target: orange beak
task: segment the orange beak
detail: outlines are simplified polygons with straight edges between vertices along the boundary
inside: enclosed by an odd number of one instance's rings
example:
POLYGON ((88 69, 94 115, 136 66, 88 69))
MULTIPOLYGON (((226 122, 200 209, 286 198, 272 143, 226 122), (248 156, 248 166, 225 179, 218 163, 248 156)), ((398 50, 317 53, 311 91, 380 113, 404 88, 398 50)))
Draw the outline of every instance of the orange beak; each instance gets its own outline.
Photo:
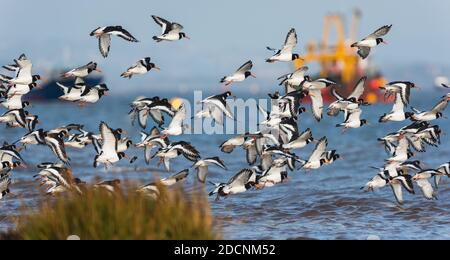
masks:
POLYGON ((154 69, 158 70, 158 71, 162 70, 160 68, 155 66, 154 69))
POLYGON ((94 70, 100 73, 102 73, 102 70, 98 68, 97 68, 94 70))
POLYGON ((255 78, 257 77, 253 74, 250 74, 251 77, 255 78))

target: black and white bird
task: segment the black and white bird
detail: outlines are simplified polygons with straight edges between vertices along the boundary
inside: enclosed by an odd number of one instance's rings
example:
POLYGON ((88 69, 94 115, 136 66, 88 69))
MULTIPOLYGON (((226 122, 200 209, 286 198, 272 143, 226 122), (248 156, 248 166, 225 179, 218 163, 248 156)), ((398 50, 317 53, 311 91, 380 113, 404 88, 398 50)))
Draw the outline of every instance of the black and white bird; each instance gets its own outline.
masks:
POLYGON ((283 85, 285 86, 285 93, 287 94, 294 91, 299 90, 300 86, 305 82, 305 72, 307 72, 309 68, 307 66, 303 66, 298 69, 295 72, 284 75, 278 78, 277 80, 281 80, 279 84, 280 86, 283 85))
POLYGON ((252 169, 243 169, 234 176, 226 183, 220 183, 214 184, 216 187, 214 191, 210 192, 209 196, 217 195, 216 200, 220 197, 224 197, 245 192, 256 184, 256 172, 252 169))
POLYGON ((27 128, 27 117, 33 115, 29 113, 29 112, 22 109, 14 109, 8 111, 1 115, 0 116, 0 123, 5 123, 10 126, 13 127, 27 128))
POLYGON ((181 142, 176 142, 171 144, 166 148, 160 149, 154 156, 155 158, 155 156, 160 158, 160 160, 159 164, 164 163, 164 165, 167 171, 170 171, 170 160, 174 159, 181 155, 182 155, 188 160, 192 162, 196 162, 201 158, 200 154, 194 146, 193 147, 190 143, 183 141, 179 141, 181 142))
POLYGON ((89 62, 89 63, 85 65, 71 70, 63 74, 63 78, 78 77, 83 78, 88 76, 88 75, 94 71, 100 72, 101 73, 102 72, 98 67, 97 63, 93 62, 89 62))
POLYGON ((159 127, 163 126, 165 122, 164 114, 166 114, 173 118, 176 112, 169 101, 165 98, 161 99, 158 97, 151 98, 139 98, 131 104, 132 110, 128 113, 131 118, 133 126, 134 125, 134 121, 138 120, 140 127, 144 129, 146 128, 149 116, 157 123, 159 127))
POLYGON ((81 95, 82 94, 83 94, 87 87, 84 80, 82 78, 78 77, 77 77, 73 86, 71 87, 66 86, 58 82, 56 84, 60 87, 63 92, 63 95, 57 98, 61 100, 74 102, 80 99, 81 95))
POLYGON ((319 122, 322 120, 323 116, 323 106, 324 108, 323 102, 323 98, 322 93, 320 89, 312 89, 307 92, 311 99, 311 110, 313 115, 315 119, 319 122))
POLYGON ((218 157, 210 157, 212 158, 208 158, 197 161, 193 166, 197 171, 197 180, 202 183, 205 183, 206 181, 207 176, 209 172, 209 166, 215 165, 225 170, 227 170, 227 168, 222 160, 218 157))
POLYGON ((119 37, 127 41, 132 42, 138 42, 138 40, 126 30, 120 26, 107 26, 105 27, 99 27, 91 32, 89 36, 95 36, 99 41, 99 49, 103 57, 106 58, 108 55, 110 50, 111 40, 111 36, 114 35, 119 37))
POLYGON ((183 134, 188 127, 188 126, 184 124, 184 120, 186 120, 186 108, 184 104, 182 104, 176 112, 172 119, 172 120, 168 127, 163 130, 161 132, 165 137, 170 136, 178 136, 183 134))
POLYGON ((309 161, 304 162, 303 169, 307 170, 311 170, 318 169, 325 164, 329 164, 340 158, 340 157, 339 153, 338 155, 335 150, 329 151, 327 151, 328 141, 326 137, 322 137, 316 145, 316 147, 311 155, 308 160, 309 161))
POLYGON ((138 192, 155 199, 160 195, 160 191, 158 187, 158 185, 164 186, 165 187, 169 187, 185 181, 189 175, 189 169, 186 169, 182 171, 169 177, 158 180, 145 185, 138 188, 137 191, 138 192))
POLYGON ((222 94, 209 97, 199 102, 203 105, 203 109, 196 114, 195 118, 212 118, 216 123, 220 124, 224 124, 224 114, 228 118, 235 120, 230 108, 226 100, 233 95, 229 91, 222 94))
POLYGON ((423 196, 428 200, 430 200, 437 199, 437 195, 430 182, 429 179, 435 177, 435 179, 438 174, 441 174, 441 172, 434 170, 427 170, 420 172, 413 176, 412 180, 417 183, 417 184, 420 188, 422 191, 423 196))
POLYGON ((107 94, 109 90, 106 84, 100 84, 92 87, 86 87, 82 94, 81 92, 80 98, 75 102, 79 102, 81 106, 89 102, 90 104, 97 103, 103 96, 107 95, 107 94))
POLYGON ((338 124, 335 126, 339 127, 343 127, 343 131, 344 131, 351 128, 359 128, 363 126, 364 125, 368 124, 368 121, 365 119, 361 119, 362 109, 358 108, 357 109, 351 110, 346 111, 346 115, 344 123, 338 124))
POLYGON ((120 191, 120 186, 121 182, 119 179, 115 179, 113 180, 109 180, 100 182, 94 185, 93 186, 94 189, 99 189, 104 190, 112 194, 116 193, 116 192, 120 191))
POLYGON ((257 181, 255 185, 256 189, 261 189, 274 186, 275 185, 281 183, 287 179, 288 178, 287 167, 286 168, 287 163, 287 159, 285 158, 280 158, 273 161, 272 165, 259 176, 257 176, 257 181))
POLYGON ((293 149, 301 149, 303 148, 310 143, 314 141, 314 139, 312 135, 312 132, 310 128, 309 128, 299 135, 300 134, 298 134, 291 139, 288 143, 282 145, 283 148, 286 149, 290 150, 293 149))
POLYGON ((183 38, 190 39, 182 30, 184 29, 182 25, 178 23, 172 22, 169 21, 160 17, 153 15, 152 16, 153 20, 162 28, 162 34, 159 36, 154 36, 153 39, 154 40, 158 42, 165 41, 175 41, 183 39, 183 38))
POLYGON ((308 91, 315 90, 322 90, 331 86, 333 86, 337 85, 337 83, 329 79, 325 78, 319 78, 315 80, 313 80, 308 76, 306 76, 304 81, 302 85, 303 89, 304 90, 308 91))
POLYGON ((81 194, 82 192, 79 186, 85 183, 79 179, 74 177, 71 169, 67 168, 60 164, 50 163, 44 163, 37 166, 37 168, 41 169, 39 173, 34 176, 35 179, 39 181, 41 185, 46 187, 46 194, 51 195, 55 195, 69 191, 73 191, 81 194))
POLYGON ((250 60, 244 64, 234 73, 228 76, 223 77, 220 81, 220 83, 225 83, 226 86, 230 85, 237 82, 241 82, 248 78, 248 77, 252 77, 256 78, 256 77, 250 70, 252 69, 253 65, 252 61, 250 60))
POLYGON ((151 159, 151 153, 153 149, 157 147, 162 148, 167 148, 170 143, 169 139, 167 138, 162 138, 160 131, 155 127, 149 132, 151 133, 148 134, 144 132, 141 132, 141 142, 134 145, 138 148, 144 148, 144 158, 146 163, 149 164, 151 159))
POLYGON ((248 138, 247 135, 250 133, 245 133, 244 135, 240 135, 232 138, 222 143, 219 148, 220 148, 221 151, 225 153, 232 153, 236 147, 239 147, 244 145, 248 138))
POLYGON ((380 123, 383 123, 391 121, 398 122, 403 121, 413 116, 413 113, 404 111, 405 107, 405 104, 402 98, 402 94, 400 93, 396 93, 395 95, 395 99, 393 107, 391 112, 386 114, 382 115, 379 120, 380 123))
POLYGON ((357 47, 358 49, 358 55, 363 59, 367 58, 369 56, 371 49, 382 43, 386 44, 386 42, 382 37, 386 35, 390 30, 392 26, 393 25, 385 25, 374 32, 365 38, 359 41, 352 44, 351 47, 357 47))
POLYGON ((101 163, 105 165, 105 167, 111 166, 115 163, 119 162, 121 159, 126 157, 125 153, 117 151, 118 147, 118 142, 120 138, 116 135, 115 131, 111 128, 104 122, 101 122, 99 126, 99 130, 101 134, 102 143, 99 146, 100 148, 97 155, 95 156, 94 163, 94 167, 97 167, 101 163))
POLYGON ((438 186, 439 180, 441 176, 444 176, 441 172, 433 169, 429 169, 417 173, 417 174, 412 177, 412 180, 417 183, 417 184, 420 188, 424 197, 429 200, 436 199, 438 198, 434 189, 429 181, 429 179, 434 177, 434 181, 436 189, 438 186))
POLYGON ((409 118, 413 121, 432 121, 444 117, 443 112, 447 107, 450 100, 450 97, 442 99, 436 106, 435 106, 429 111, 423 112, 413 108, 414 114, 409 118))
POLYGON ((411 89, 413 88, 417 88, 417 87, 414 83, 406 81, 396 81, 388 83, 384 86, 383 86, 379 88, 385 91, 385 99, 389 97, 398 93, 402 94, 401 95, 401 99, 403 102, 405 106, 409 104, 410 98, 411 89))
POLYGON ((140 60, 135 64, 127 69, 127 71, 121 74, 121 77, 130 79, 135 75, 141 75, 145 74, 151 70, 152 69, 160 70, 160 68, 155 65, 155 64, 151 62, 151 57, 147 57, 140 60))
POLYGON ((357 83, 354 88, 351 94, 346 98, 345 98, 337 92, 335 88, 331 89, 331 93, 337 100, 329 105, 327 113, 330 116, 336 116, 342 111, 351 110, 356 109, 360 107, 360 105, 369 105, 361 98, 365 91, 365 83, 368 77, 362 77, 357 83))
POLYGON ((18 109, 23 109, 31 105, 29 101, 23 101, 23 95, 13 95, 11 96, 7 96, 5 100, 0 102, 0 104, 4 107, 9 110, 18 109))
POLYGON ((276 61, 290 62, 294 60, 300 59, 300 58, 299 54, 297 54, 293 53, 295 46, 296 48, 297 42, 297 36, 296 32, 294 28, 291 28, 286 37, 286 39, 284 45, 281 50, 276 49, 269 47, 267 47, 268 50, 273 51, 276 53, 271 57, 266 60, 266 62, 271 63, 278 62, 276 61))
POLYGON ((395 177, 389 177, 389 182, 388 182, 391 188, 398 203, 401 205, 404 203, 403 192, 402 190, 404 189, 408 192, 412 194, 416 194, 415 193, 411 175, 404 175, 400 175, 395 177))
POLYGON ((0 75, 0 80, 12 86, 16 85, 22 85, 27 86, 39 80, 46 80, 39 75, 32 75, 32 61, 27 58, 25 54, 22 54, 18 59, 14 59, 14 65, 7 65, 2 67, 8 70, 15 72, 14 77, 4 76, 6 75, 0 75))

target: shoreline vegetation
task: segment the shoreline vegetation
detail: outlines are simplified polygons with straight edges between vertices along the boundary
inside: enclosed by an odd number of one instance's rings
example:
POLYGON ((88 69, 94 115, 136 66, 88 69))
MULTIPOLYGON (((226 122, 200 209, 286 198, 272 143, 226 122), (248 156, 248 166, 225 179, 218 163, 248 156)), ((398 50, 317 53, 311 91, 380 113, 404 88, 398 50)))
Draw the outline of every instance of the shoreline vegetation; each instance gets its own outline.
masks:
POLYGON ((16 229, 0 234, 0 240, 66 240, 70 236, 75 236, 83 240, 205 240, 222 239, 214 226, 214 222, 206 195, 203 191, 187 192, 180 188, 168 189, 158 185, 160 193, 157 198, 153 198, 129 188, 117 190, 113 193, 104 189, 86 188, 82 189, 82 195, 75 192, 59 196, 42 203, 38 210, 25 209, 17 221, 16 229))

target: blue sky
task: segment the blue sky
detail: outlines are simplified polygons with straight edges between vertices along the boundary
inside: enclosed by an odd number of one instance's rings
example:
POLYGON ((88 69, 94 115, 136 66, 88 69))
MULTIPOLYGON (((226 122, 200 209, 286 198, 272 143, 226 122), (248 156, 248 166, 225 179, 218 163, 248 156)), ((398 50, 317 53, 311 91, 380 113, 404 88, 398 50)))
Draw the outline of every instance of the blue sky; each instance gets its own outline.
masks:
POLYGON ((360 36, 371 32, 382 24, 394 24, 393 29, 388 37, 389 45, 376 50, 374 57, 375 62, 388 68, 421 63, 443 65, 449 64, 448 48, 450 41, 450 1, 435 0, 423 1, 390 1, 386 0, 370 1, 300 1, 290 0, 268 1, 183 1, 179 0, 161 1, 132 0, 126 1, 89 0, 63 1, 42 0, 37 1, 1 0, 3 10, 1 17, 0 61, 4 64, 24 51, 32 59, 39 69, 46 67, 77 66, 92 60, 98 61, 106 76, 116 89, 152 88, 158 86, 179 87, 186 83, 185 89, 214 87, 220 77, 234 70, 249 58, 255 62, 255 72, 259 77, 258 82, 271 79, 290 70, 289 64, 265 64, 263 59, 271 53, 265 50, 266 45, 277 47, 282 43, 289 28, 296 27, 300 42, 298 49, 302 52, 307 41, 312 39, 319 40, 322 34, 323 18, 331 12, 346 14, 349 21, 353 7, 361 8, 363 15, 360 30, 360 36), (88 35, 92 30, 101 25, 122 25, 142 42, 135 44, 125 42, 120 39, 113 39, 110 57, 104 60, 99 53, 96 40, 88 35), (192 40, 173 43, 157 44, 150 38, 161 31, 149 16, 155 14, 182 23, 192 40), (149 55, 163 70, 131 80, 122 80, 117 76, 136 60, 149 55))

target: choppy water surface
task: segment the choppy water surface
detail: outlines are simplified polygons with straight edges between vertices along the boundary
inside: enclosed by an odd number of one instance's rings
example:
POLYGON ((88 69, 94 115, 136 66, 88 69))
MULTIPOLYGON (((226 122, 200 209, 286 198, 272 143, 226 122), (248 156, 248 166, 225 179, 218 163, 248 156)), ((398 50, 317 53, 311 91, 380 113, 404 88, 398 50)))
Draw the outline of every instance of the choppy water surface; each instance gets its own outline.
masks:
MULTIPOLYGON (((291 239, 302 238, 325 239, 366 239, 370 234, 385 239, 450 239, 450 180, 445 179, 439 190, 437 201, 426 201, 416 188, 418 195, 405 194, 406 204, 401 207, 397 206, 391 190, 387 187, 375 193, 365 193, 360 190, 367 180, 377 174, 368 166, 381 166, 386 156, 383 148, 376 142, 376 138, 398 129, 407 123, 393 123, 381 126, 377 122, 379 116, 392 108, 382 105, 364 108, 364 117, 373 123, 370 126, 343 134, 333 126, 342 120, 341 116, 337 118, 326 117, 321 123, 314 122, 310 114, 304 115, 300 122, 300 130, 311 127, 316 138, 328 136, 330 148, 337 149, 344 158, 333 165, 308 173, 303 171, 290 173, 290 180, 284 184, 258 191, 251 191, 216 202, 213 197, 210 204, 226 239, 291 239)), ((107 96, 108 102, 81 109, 75 106, 58 103, 36 104, 29 110, 39 115, 44 124, 38 126, 47 129, 70 123, 82 123, 88 131, 96 131, 101 120, 108 122, 114 128, 122 127, 130 133, 134 141, 139 141, 139 128, 131 126, 127 116, 128 104, 134 97, 119 99, 107 96)), ((132 167, 126 162, 122 162, 109 172, 92 168, 94 152, 92 146, 84 150, 68 150, 76 176, 90 182, 97 176, 103 179, 126 178, 142 182, 151 181, 156 170, 155 160, 149 167, 142 160, 143 150, 133 150, 130 155, 135 154, 141 158, 132 167)), ((0 231, 11 227, 12 216, 20 214, 20 205, 34 206, 40 193, 38 184, 32 181, 32 177, 37 171, 34 167, 14 172, 14 183, 11 188, 13 194, 0 201, 0 231)), ((238 149, 230 155, 221 153, 218 149, 219 145, 230 136, 223 135, 213 136, 192 135, 172 139, 191 141, 205 157, 218 155, 224 160, 230 170, 224 171, 211 167, 210 181, 224 182, 241 169, 247 167, 243 150, 238 149)), ((429 167, 435 167, 450 160, 450 144, 448 136, 443 136, 443 144, 438 148, 430 147, 426 154, 418 154, 417 159, 423 160, 429 167)), ((30 146, 22 153, 30 166, 46 161, 56 161, 47 147, 30 146)), ((415 106, 426 109, 434 105, 442 93, 436 93, 425 98, 414 97, 415 106)), ((21 129, 5 129, 1 128, 1 141, 15 141, 26 132, 21 129)), ((173 161, 174 172, 192 166, 181 158, 173 161)), ((314 144, 296 153, 302 157, 310 156, 314 144)), ((450 131, 449 120, 436 121, 446 132, 450 131)), ((194 179, 192 176, 186 185, 190 185, 194 179)), ((207 186, 208 192, 213 187, 207 186)))

